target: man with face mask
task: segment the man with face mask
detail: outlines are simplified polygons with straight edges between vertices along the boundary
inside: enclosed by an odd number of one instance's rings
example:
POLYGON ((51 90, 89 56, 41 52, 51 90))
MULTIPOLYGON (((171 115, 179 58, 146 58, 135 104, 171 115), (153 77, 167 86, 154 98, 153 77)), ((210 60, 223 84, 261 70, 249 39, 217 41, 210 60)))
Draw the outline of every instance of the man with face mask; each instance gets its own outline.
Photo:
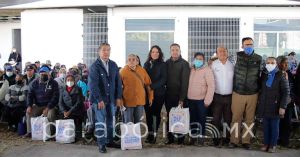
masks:
MULTIPOLYGON (((31 135, 31 117, 35 117, 43 115, 43 116, 47 116, 49 122, 54 122, 56 117, 55 116, 55 107, 57 106, 59 99, 59 90, 58 83, 51 78, 49 72, 50 74, 50 68, 46 65, 45 65, 40 68, 39 74, 40 72, 40 77, 39 79, 35 79, 29 86, 27 101, 26 121, 27 123, 27 134, 23 136, 26 137, 30 137, 31 135)), ((51 132, 53 135, 54 131, 54 130, 53 126, 51 126, 51 132)))
POLYGON ((251 129, 253 125, 256 107, 258 96, 259 87, 258 82, 260 75, 261 66, 262 62, 262 57, 254 52, 253 43, 253 39, 249 37, 242 38, 242 47, 244 51, 237 52, 237 59, 234 70, 233 82, 232 105, 231 109, 232 111, 232 116, 231 129, 236 128, 232 133, 231 131, 231 137, 230 141, 229 148, 234 148, 238 145, 240 137, 242 137, 242 147, 248 150, 250 149, 250 143, 251 135, 247 129, 243 127, 243 133, 239 129, 244 121, 243 125, 251 129))
POLYGON ((11 65, 7 65, 5 68, 5 70, 4 79, 8 81, 9 82, 9 86, 13 85, 17 82, 15 80, 16 74, 14 72, 14 70, 12 66, 11 65))

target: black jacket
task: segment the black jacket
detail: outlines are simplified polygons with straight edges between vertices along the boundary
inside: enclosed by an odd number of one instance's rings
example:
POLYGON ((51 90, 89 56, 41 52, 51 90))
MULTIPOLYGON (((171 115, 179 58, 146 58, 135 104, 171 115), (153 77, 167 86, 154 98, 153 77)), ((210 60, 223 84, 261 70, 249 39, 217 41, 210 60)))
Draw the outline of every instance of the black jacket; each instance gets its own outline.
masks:
POLYGON ((151 84, 150 88, 154 90, 154 95, 156 95, 161 96, 165 94, 166 90, 167 72, 167 68, 165 62, 160 62, 156 60, 154 61, 149 61, 144 64, 144 67, 151 79, 152 84, 151 84))
POLYGON ((266 84, 268 77, 268 73, 264 70, 260 79, 261 88, 258 103, 257 112, 257 116, 261 118, 274 118, 279 116, 279 108, 283 108, 285 109, 290 100, 289 96, 290 92, 289 83, 288 81, 282 73, 283 72, 279 71, 276 73, 271 87, 267 87, 266 84))
POLYGON ((258 81, 260 76, 260 72, 262 63, 262 58, 261 56, 254 53, 252 55, 248 56, 244 51, 241 51, 237 53, 237 60, 234 71, 233 91, 239 94, 244 95, 250 95, 258 93, 259 89, 258 81))
POLYGON ((12 61, 13 60, 18 63, 22 61, 21 55, 17 52, 12 52, 14 53, 10 53, 10 55, 8 61, 12 61))
POLYGON ((178 60, 174 61, 171 58, 166 61, 167 69, 167 84, 166 82, 167 91, 166 95, 169 97, 174 97, 172 96, 179 97, 179 100, 183 101, 186 99, 187 95, 189 81, 190 69, 189 63, 185 60, 180 57, 178 60))
POLYGON ((67 91, 65 86, 60 94, 59 103, 59 108, 61 113, 70 111, 72 113, 70 114, 79 115, 83 115, 84 109, 84 104, 83 106, 84 99, 82 93, 81 88, 76 85, 75 85, 70 93, 67 91))

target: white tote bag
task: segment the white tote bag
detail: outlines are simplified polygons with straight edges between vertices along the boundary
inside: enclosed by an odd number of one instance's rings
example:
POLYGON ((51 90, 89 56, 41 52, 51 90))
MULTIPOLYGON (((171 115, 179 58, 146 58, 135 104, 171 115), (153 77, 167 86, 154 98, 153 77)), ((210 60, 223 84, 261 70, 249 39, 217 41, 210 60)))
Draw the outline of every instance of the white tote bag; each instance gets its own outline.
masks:
POLYGON ((190 125, 190 118, 189 109, 187 108, 183 108, 176 107, 172 108, 169 114, 169 132, 183 134, 187 134, 189 133, 190 125))
POLYGON ((31 120, 32 139, 33 140, 43 140, 44 142, 50 138, 51 137, 50 126, 47 117, 40 116, 38 117, 32 117, 31 120))
POLYGON ((75 142, 75 127, 74 120, 72 119, 66 119, 64 120, 56 120, 56 142, 63 143, 71 143, 75 142))
POLYGON ((142 149, 142 147, 140 123, 135 124, 131 123, 126 123, 128 124, 121 124, 121 149, 124 150, 138 149, 142 149))

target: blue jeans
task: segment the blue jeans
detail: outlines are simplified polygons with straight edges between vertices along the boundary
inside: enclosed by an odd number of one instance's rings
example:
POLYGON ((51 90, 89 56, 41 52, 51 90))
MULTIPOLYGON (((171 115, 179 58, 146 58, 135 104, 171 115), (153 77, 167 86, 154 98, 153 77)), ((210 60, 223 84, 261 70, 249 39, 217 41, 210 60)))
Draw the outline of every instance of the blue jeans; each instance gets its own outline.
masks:
POLYGON ((114 128, 113 123, 113 117, 115 116, 115 112, 116 108, 114 104, 110 103, 111 104, 106 104, 105 108, 100 110, 99 108, 98 110, 98 106, 97 104, 93 104, 93 109, 95 113, 95 129, 97 140, 97 142, 98 146, 102 146, 113 141, 114 128))
POLYGON ((279 123, 280 119, 278 118, 264 118, 263 121, 264 140, 264 144, 270 146, 276 146, 277 144, 277 142, 279 134, 279 123))
POLYGON ((137 106, 135 107, 126 107, 126 109, 124 113, 124 122, 127 123, 131 122, 135 124, 138 123, 142 121, 142 117, 144 112, 144 106, 137 106))
POLYGON ((205 128, 207 109, 204 104, 204 100, 188 100, 188 105, 190 113, 191 134, 194 136, 205 135, 205 128))

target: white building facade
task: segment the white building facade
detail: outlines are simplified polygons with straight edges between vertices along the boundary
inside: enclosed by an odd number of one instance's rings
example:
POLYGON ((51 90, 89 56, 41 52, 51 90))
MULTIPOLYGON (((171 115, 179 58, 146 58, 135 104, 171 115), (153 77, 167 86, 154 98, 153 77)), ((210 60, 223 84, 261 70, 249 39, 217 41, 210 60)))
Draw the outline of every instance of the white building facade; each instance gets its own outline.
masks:
POLYGON ((89 9, 88 4, 84 6, 76 3, 76 6, 66 6, 60 4, 61 7, 45 7, 41 2, 31 4, 31 7, 24 5, 11 7, 12 9, 21 8, 25 8, 21 13, 21 22, 13 24, 5 24, 11 27, 3 26, 4 24, 0 23, 0 41, 5 41, 6 46, 0 47, 2 56, 1 62, 2 66, 9 54, 3 55, 2 52, 9 53, 11 46, 8 36, 2 36, 2 32, 8 32, 16 27, 20 28, 22 33, 22 52, 23 62, 40 60, 42 62, 49 59, 54 63, 58 62, 65 64, 69 67, 79 62, 83 62, 89 65, 97 58, 97 49, 100 43, 105 42, 109 42, 112 48, 111 59, 115 60, 120 67, 124 66, 126 61, 126 56, 131 53, 138 54, 143 62, 145 61, 151 45, 158 45, 162 48, 166 59, 170 56, 169 51, 170 44, 174 42, 180 44, 183 58, 190 61, 195 52, 203 52, 207 55, 207 59, 214 53, 217 46, 226 46, 231 54, 241 50, 241 39, 244 37, 253 37, 255 45, 256 52, 263 56, 275 56, 283 55, 288 52, 295 51, 300 57, 300 11, 299 4, 281 5, 263 5, 249 6, 243 5, 239 6, 229 5, 204 5, 198 4, 186 5, 166 4, 162 5, 154 4, 124 5, 110 4, 102 5, 94 3, 91 8, 104 7, 101 11, 93 11, 93 9, 89 9))

